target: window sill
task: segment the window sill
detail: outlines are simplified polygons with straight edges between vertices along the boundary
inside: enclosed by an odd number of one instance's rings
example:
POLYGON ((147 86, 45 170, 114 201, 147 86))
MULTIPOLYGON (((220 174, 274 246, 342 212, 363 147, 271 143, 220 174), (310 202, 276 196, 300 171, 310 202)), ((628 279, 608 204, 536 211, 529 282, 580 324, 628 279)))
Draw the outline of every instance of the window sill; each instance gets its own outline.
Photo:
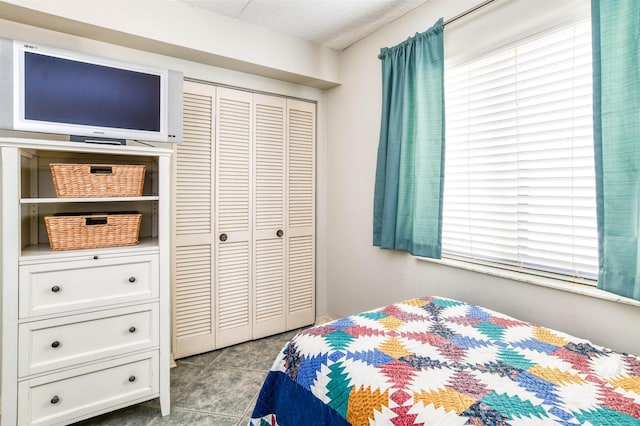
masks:
POLYGON ((529 284, 542 286, 554 289, 573 293, 619 303, 640 307, 640 301, 604 291, 590 285, 571 282, 563 280, 523 273, 509 270, 446 257, 439 259, 435 259, 420 257, 416 257, 417 260, 433 263, 455 268, 462 269, 529 284))

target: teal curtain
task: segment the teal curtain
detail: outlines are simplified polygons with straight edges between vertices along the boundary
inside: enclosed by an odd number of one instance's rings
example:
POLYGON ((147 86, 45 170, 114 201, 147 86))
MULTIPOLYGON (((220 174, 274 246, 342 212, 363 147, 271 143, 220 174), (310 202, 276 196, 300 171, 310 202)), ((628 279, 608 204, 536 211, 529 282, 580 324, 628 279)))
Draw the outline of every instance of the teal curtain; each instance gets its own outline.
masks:
POLYGON ((597 287, 617 294, 640 300, 640 75, 640 0, 592 0, 592 15, 594 82, 594 134, 600 269, 597 287))
POLYGON ((442 211, 444 147, 444 68, 443 23, 441 18, 432 28, 411 38, 394 47, 381 49, 380 55, 382 63, 382 115, 374 195, 373 244, 382 248, 407 251, 414 255, 435 258, 441 258, 442 211))

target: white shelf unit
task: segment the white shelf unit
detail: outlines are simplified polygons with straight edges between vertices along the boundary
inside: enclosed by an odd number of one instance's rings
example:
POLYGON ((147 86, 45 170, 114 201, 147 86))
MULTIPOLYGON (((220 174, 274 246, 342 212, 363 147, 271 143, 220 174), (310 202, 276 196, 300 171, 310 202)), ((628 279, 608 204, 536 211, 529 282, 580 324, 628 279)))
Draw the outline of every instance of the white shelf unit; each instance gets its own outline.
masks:
POLYGON ((2 241, 2 425, 67 424, 150 399, 159 398, 162 416, 169 414, 170 318, 170 179, 172 150, 151 147, 98 145, 72 142, 14 138, 0 138, 2 207, 0 234, 2 241), (57 213, 105 213, 136 210, 142 214, 139 245, 132 246, 56 251, 50 250, 44 216, 57 213), (142 197, 57 198, 49 166, 51 162, 106 164, 143 164, 147 167, 142 197))

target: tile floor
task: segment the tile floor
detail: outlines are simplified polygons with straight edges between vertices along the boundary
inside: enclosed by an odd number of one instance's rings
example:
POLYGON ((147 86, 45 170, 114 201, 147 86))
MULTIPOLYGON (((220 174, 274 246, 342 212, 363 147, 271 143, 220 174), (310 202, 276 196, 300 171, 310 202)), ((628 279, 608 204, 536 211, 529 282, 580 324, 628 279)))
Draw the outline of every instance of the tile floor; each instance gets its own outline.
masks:
POLYGON ((74 426, 135 426, 170 425, 201 425, 224 426, 247 425, 262 383, 273 363, 276 356, 283 346, 298 330, 289 332, 177 360, 177 367, 171 369, 171 411, 169 416, 161 417, 158 400, 153 400, 76 423, 74 426))

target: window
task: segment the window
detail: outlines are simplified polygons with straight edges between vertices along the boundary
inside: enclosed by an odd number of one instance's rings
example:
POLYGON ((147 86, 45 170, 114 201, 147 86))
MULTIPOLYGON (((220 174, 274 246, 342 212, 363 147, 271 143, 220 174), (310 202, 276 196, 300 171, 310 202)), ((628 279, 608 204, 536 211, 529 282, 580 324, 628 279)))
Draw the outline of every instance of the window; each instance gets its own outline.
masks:
POLYGON ((590 280, 597 279, 598 263, 592 120, 591 31, 589 20, 522 43, 516 46, 445 70, 446 128, 445 181, 443 215, 443 254, 517 268, 530 272, 541 271, 590 280))

